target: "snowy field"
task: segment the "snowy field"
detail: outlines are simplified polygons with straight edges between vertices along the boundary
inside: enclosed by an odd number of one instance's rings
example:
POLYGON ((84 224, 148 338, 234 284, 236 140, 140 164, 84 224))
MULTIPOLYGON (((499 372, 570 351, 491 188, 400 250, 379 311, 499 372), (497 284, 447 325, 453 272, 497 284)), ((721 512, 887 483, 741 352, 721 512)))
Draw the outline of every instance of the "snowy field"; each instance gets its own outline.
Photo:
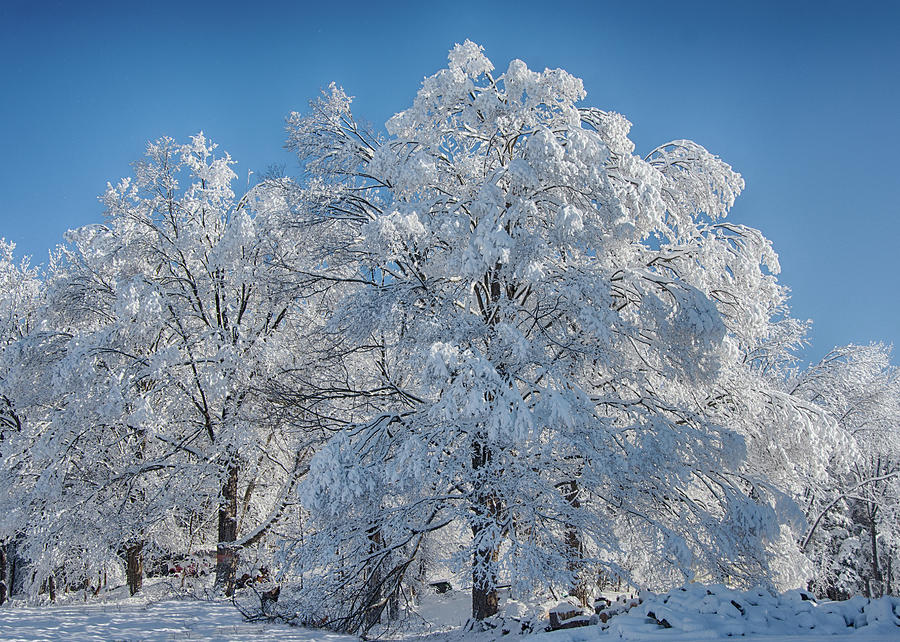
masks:
POLYGON ((247 623, 230 602, 216 602, 181 600, 142 605, 133 603, 97 605, 87 604, 37 608, 0 608, 0 640, 8 641, 41 640, 102 641, 237 640, 243 641, 278 640, 302 642, 321 640, 348 641, 356 638, 318 631, 311 631, 285 625, 247 623))
MULTIPOLYGON (((245 622, 229 602, 167 601, 149 605, 124 604, 118 605, 76 605, 53 607, 0 609, 0 640, 11 641, 57 640, 86 641, 139 641, 222 640, 248 641, 275 640, 306 642, 318 641, 351 642, 354 637, 275 624, 264 625, 245 622)), ((626 638, 599 630, 597 626, 517 637, 501 636, 506 640, 517 638, 523 642, 585 642, 621 639, 681 642, 717 638, 712 631, 678 632, 671 630, 634 632, 626 638)), ((497 634, 465 634, 458 631, 424 636, 415 635, 387 636, 386 640, 406 640, 423 639, 429 642, 451 642, 455 640, 472 640, 476 642, 486 642, 499 638, 497 634)), ((887 632, 875 633, 858 632, 826 637, 833 642, 896 642, 900 635, 887 632)), ((816 636, 759 635, 739 638, 751 642, 810 642, 824 638, 816 636)))
MULTIPOLYGON (((424 600, 417 614, 407 619, 401 630, 381 630, 374 636, 387 642, 418 640, 437 642, 520 640, 524 642, 579 642, 626 640, 681 642, 734 639, 757 642, 811 642, 816 640, 890 642, 900 641, 900 598, 884 598, 870 602, 860 597, 844 602, 816 604, 802 598, 798 591, 775 596, 760 592, 739 592, 716 586, 691 585, 685 590, 679 589, 663 595, 650 595, 640 604, 611 618, 606 626, 594 625, 552 632, 504 636, 502 627, 482 633, 465 632, 462 626, 469 607, 468 597, 462 590, 424 600), (665 619, 671 628, 660 628, 658 622, 665 619)), ((136 598, 102 604, 76 603, 36 608, 20 606, 0 608, 0 640, 92 640, 105 641, 220 640, 253 641, 266 640, 351 642, 357 638, 316 630, 303 629, 281 624, 247 623, 230 602, 188 599, 147 602, 136 598)), ((502 610, 509 613, 517 603, 509 601, 502 610)))

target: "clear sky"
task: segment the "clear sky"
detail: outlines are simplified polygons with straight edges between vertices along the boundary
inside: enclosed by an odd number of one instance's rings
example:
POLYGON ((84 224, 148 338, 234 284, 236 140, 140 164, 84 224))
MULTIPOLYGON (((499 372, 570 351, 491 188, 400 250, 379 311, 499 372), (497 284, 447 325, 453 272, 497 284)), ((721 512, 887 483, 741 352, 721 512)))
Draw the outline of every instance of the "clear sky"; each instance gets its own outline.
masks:
POLYGON ((377 124, 409 105, 423 78, 443 67, 452 44, 472 38, 501 70, 515 57, 536 69, 562 67, 585 81, 587 104, 621 112, 636 124, 631 133, 640 153, 673 139, 691 138, 722 157, 745 176, 747 187, 731 214, 735 221, 760 228, 773 242, 782 262, 781 281, 791 287, 793 315, 815 320, 807 357, 815 360, 834 345, 875 340, 900 344, 900 290, 897 258, 900 235, 900 175, 896 158, 900 149, 900 2, 714 2, 672 1, 514 2, 308 2, 70 1, 0 0, 0 233, 40 264, 67 229, 103 220, 98 196, 109 182, 131 173, 129 163, 141 156, 147 141, 166 134, 181 140, 201 129, 236 159, 239 177, 282 163, 290 174, 296 164, 282 148, 284 116, 300 109, 333 79, 355 97, 356 116, 377 124))

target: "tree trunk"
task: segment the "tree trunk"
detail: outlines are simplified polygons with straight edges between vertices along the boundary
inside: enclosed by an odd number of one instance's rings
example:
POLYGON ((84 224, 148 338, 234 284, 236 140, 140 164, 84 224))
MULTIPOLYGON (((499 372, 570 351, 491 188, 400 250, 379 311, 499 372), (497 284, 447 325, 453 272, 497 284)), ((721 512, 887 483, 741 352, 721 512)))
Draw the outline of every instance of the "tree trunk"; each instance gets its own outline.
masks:
POLYGON ((237 552, 233 545, 237 538, 237 505, 238 465, 232 458, 227 465, 226 479, 223 485, 218 514, 218 536, 215 587, 220 590, 224 590, 225 595, 230 597, 233 593, 237 566, 237 552))
POLYGON ((478 621, 494 615, 498 612, 499 599, 496 587, 497 579, 494 569, 498 560, 498 551, 496 547, 478 548, 475 553, 473 564, 472 609, 472 617, 478 621))
POLYGON ((892 576, 892 569, 893 551, 890 546, 887 555, 886 584, 886 588, 885 595, 893 595, 892 576))
MULTIPOLYGON (((576 597, 583 606, 588 606, 588 586, 583 577, 579 576, 582 572, 583 542, 579 530, 570 522, 566 527, 565 543, 567 551, 568 569, 573 575, 573 581, 568 593, 572 596, 576 597)), ((565 499, 574 510, 580 508, 580 502, 578 498, 578 482, 573 479, 563 487, 565 499)))
POLYGON ((56 602, 56 585, 54 575, 49 575, 47 582, 49 597, 51 602, 56 602))
MULTIPOLYGON (((376 558, 375 562, 368 570, 366 593, 364 597, 364 623, 363 630, 366 632, 375 625, 379 623, 383 608, 378 606, 382 600, 385 577, 384 571, 385 565, 383 558, 376 558)), ((376 554, 384 548, 384 541, 380 529, 375 525, 369 532, 368 536, 370 541, 370 553, 376 554)))
MULTIPOLYGON (((473 557, 472 580, 472 617, 478 621, 494 615, 498 612, 499 597, 498 599, 496 569, 499 556, 499 549, 497 543, 493 542, 476 547, 473 557)), ((489 528, 499 512, 499 500, 488 490, 487 492, 476 492, 474 510, 476 517, 472 527, 474 540, 478 541, 481 535, 489 528)), ((485 467, 492 459, 491 449, 482 441, 478 440, 473 445, 472 467, 477 481, 479 476, 477 472, 485 467)))
POLYGON ((388 603, 388 620, 393 622, 399 620, 400 614, 400 602, 399 598, 400 586, 398 585, 391 594, 388 603))
POLYGON ((8 596, 8 588, 9 584, 7 572, 7 558, 5 545, 0 545, 0 607, 4 604, 8 596))
MULTIPOLYGON (((479 621, 497 614, 499 602, 497 588, 497 569, 499 557, 499 537, 497 532, 490 533, 484 538, 485 531, 496 529, 499 515, 501 511, 500 501, 487 482, 499 472, 494 470, 487 470, 493 458, 493 451, 484 434, 475 434, 472 446, 472 469, 476 489, 473 505, 475 516, 472 526, 473 536, 477 543, 480 539, 482 544, 477 544, 473 556, 472 581, 472 617, 479 621)), ((483 300, 480 290, 475 288, 483 319, 488 326, 494 327, 500 322, 499 305, 503 293, 498 276, 503 265, 498 261, 494 267, 484 278, 484 294, 487 301, 483 300)), ((488 393, 485 400, 493 403, 493 395, 488 393)), ((503 375, 502 368, 498 368, 498 374, 503 375)))
POLYGON ((134 596, 141 590, 143 577, 143 556, 142 552, 143 546, 143 542, 130 545, 126 550, 126 579, 130 595, 134 596))
POLYGON ((872 552, 872 570, 871 597, 876 598, 881 596, 883 587, 881 581, 881 576, 878 559, 877 544, 876 513, 877 509, 870 509, 869 514, 869 524, 870 540, 872 552))
POLYGON ((7 595, 10 600, 12 596, 20 592, 20 586, 22 582, 20 569, 21 563, 19 560, 15 538, 6 545, 7 563, 7 595))

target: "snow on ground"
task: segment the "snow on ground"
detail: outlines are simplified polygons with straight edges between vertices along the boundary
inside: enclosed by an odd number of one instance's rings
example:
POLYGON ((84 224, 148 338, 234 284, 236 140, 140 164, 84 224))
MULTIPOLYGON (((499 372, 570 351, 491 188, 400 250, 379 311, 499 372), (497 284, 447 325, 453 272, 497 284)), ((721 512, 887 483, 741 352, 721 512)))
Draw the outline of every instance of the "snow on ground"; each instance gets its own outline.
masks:
POLYGON ((537 605, 515 602, 502 593, 501 618, 494 619, 495 629, 483 632, 465 632, 462 627, 471 606, 466 591, 456 591, 443 595, 425 595, 419 610, 418 635, 411 630, 405 635, 387 631, 384 639, 423 639, 429 642, 485 642, 519 640, 523 642, 603 642, 615 640, 686 642, 709 640, 741 639, 747 642, 812 642, 822 640, 833 642, 900 642, 900 599, 893 597, 870 600, 860 597, 841 602, 816 602, 808 595, 796 590, 774 596, 766 590, 736 591, 721 585, 692 584, 660 595, 645 592, 639 600, 624 599, 604 609, 604 614, 617 613, 604 624, 593 618, 591 625, 552 632, 537 632, 522 636, 503 634, 518 629, 518 620, 530 622, 536 632, 546 626, 548 605, 543 605, 543 616, 539 619, 524 617, 529 612, 534 614, 537 605))
POLYGON ((789 635, 822 638, 847 634, 848 630, 860 635, 885 634, 900 641, 900 598, 888 597, 871 600, 858 596, 846 601, 817 603, 810 595, 800 591, 789 591, 776 596, 763 589, 738 591, 719 585, 692 584, 660 595, 647 593, 640 604, 629 611, 610 620, 608 627, 611 634, 627 639, 634 634, 653 633, 662 625, 672 632, 670 639, 717 639, 758 635, 789 635))
MULTIPOLYGON (((470 607, 467 591, 451 591, 442 595, 424 595, 417 614, 411 614, 403 623, 377 632, 384 641, 469 642, 491 642, 495 640, 530 642, 603 642, 615 640, 689 642, 738 638, 747 642, 899 642, 900 634, 900 599, 888 597, 872 601, 859 597, 843 602, 814 602, 798 591, 773 596, 765 591, 733 591, 725 587, 695 584, 660 595, 644 593, 640 603, 611 618, 608 622, 564 630, 523 635, 504 635, 502 631, 531 608, 506 598, 500 612, 507 616, 496 629, 482 632, 465 631, 464 626, 470 607)), ((351 642, 355 637, 279 624, 248 623, 228 600, 168 599, 152 600, 166 594, 164 585, 152 587, 143 598, 123 598, 116 592, 107 596, 114 601, 82 603, 70 594, 67 603, 45 607, 5 606, 0 609, 0 640, 118 640, 122 641, 215 640, 259 641, 264 640, 351 642)), ((530 621, 541 627, 546 624, 546 618, 530 621)), ((624 609, 614 607, 606 612, 624 609)))
POLYGON ((229 601, 172 600, 150 604, 141 604, 132 602, 105 604, 74 604, 33 608, 0 608, 0 640, 9 641, 59 640, 76 641, 132 641, 231 640, 252 642, 266 640, 298 642, 328 641, 337 642, 350 642, 357 638, 320 631, 314 631, 278 624, 247 623, 229 601))
MULTIPOLYGON (((694 642, 707 639, 715 639, 682 634, 662 632, 631 637, 619 638, 607 633, 591 633, 588 628, 559 631, 523 638, 523 642, 612 642, 616 640, 632 640, 636 642, 694 642)), ((859 633, 827 636, 800 635, 796 636, 786 635, 757 635, 753 636, 718 638, 728 640, 740 640, 740 642, 897 642, 898 638, 897 634, 877 633, 859 633)))

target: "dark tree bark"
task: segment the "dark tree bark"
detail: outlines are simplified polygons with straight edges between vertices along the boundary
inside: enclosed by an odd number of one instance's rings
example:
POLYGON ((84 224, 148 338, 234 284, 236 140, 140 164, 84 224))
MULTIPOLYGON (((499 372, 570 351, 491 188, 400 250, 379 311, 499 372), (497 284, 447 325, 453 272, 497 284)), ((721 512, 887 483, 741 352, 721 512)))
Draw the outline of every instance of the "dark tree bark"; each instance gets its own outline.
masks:
POLYGON ((5 545, 0 545, 0 605, 3 605, 7 599, 8 595, 8 589, 9 583, 7 569, 8 567, 6 549, 5 545))
MULTIPOLYGON (((565 542, 568 560, 568 570, 574 574, 573 583, 569 590, 570 595, 577 598, 583 606, 588 606, 589 599, 587 582, 579 575, 582 571, 583 541, 578 529, 572 524, 566 524, 565 542)), ((577 481, 573 479, 563 486, 564 496, 569 505, 574 509, 580 508, 580 502, 578 498, 579 489, 577 481)))
POLYGON ((891 547, 889 547, 887 557, 886 582, 886 595, 893 595, 892 574, 892 569, 893 551, 891 547))
POLYGON ((143 578, 143 542, 130 545, 126 550, 126 579, 130 595, 135 595, 141 590, 143 578))
POLYGON ((400 598, 399 583, 398 585, 391 594, 388 601, 388 621, 395 621, 399 620, 400 614, 400 598))
POLYGON ((226 596, 233 595, 238 559, 234 544, 237 538, 237 512, 238 466, 233 458, 227 465, 226 479, 223 485, 218 514, 218 530, 215 585, 217 589, 224 590, 226 596))
MULTIPOLYGON (((385 566, 383 558, 376 556, 374 565, 369 569, 365 599, 364 632, 368 630, 379 622, 382 609, 375 607, 382 601, 385 578, 385 566)), ((370 552, 376 554, 384 548, 384 540, 379 528, 375 526, 369 531, 370 547, 370 552)))
POLYGON ((48 591, 51 602, 56 602, 56 585, 54 576, 50 575, 47 581, 48 591))
MULTIPOLYGON (((476 548, 473 557, 472 582, 472 617, 478 621, 497 614, 499 602, 497 587, 496 567, 499 557, 499 550, 496 544, 486 544, 476 548)), ((477 516, 472 528, 476 542, 487 527, 485 523, 497 517, 499 505, 497 498, 489 491, 483 491, 476 491, 474 509, 477 516)), ((473 446, 472 468, 478 479, 478 471, 486 467, 492 459, 490 447, 478 439, 473 446)))
MULTIPOLYGON (((472 617, 479 621, 492 616, 498 612, 499 601, 496 571, 499 554, 499 544, 495 541, 477 546, 473 556, 472 582, 472 617)), ((472 446, 472 469, 477 486, 474 499, 475 520, 472 527, 474 540, 478 541, 485 530, 495 525, 500 513, 500 500, 489 488, 485 489, 486 474, 482 471, 489 466, 493 458, 492 448, 488 443, 484 434, 475 436, 472 446)), ((488 326, 495 326, 499 321, 499 305, 502 295, 502 285, 497 275, 501 273, 502 265, 498 262, 490 272, 484 276, 483 283, 474 289, 482 317, 488 326)), ((498 370, 502 376, 502 370, 498 370)))
POLYGON ((871 559, 872 564, 871 575, 871 597, 876 598, 882 596, 882 581, 878 558, 877 539, 877 528, 876 524, 877 508, 876 504, 870 504, 868 512, 868 525, 872 552, 871 559))
POLYGON ((479 569, 491 569, 495 566, 498 559, 498 551, 495 546, 491 548, 479 548, 475 553, 473 565, 472 612, 472 617, 477 620, 482 620, 498 613, 499 599, 496 584, 496 574, 490 570, 486 571, 479 569))
POLYGON ((7 565, 7 593, 8 599, 22 591, 23 577, 23 564, 18 555, 16 540, 14 539, 6 545, 7 565))

